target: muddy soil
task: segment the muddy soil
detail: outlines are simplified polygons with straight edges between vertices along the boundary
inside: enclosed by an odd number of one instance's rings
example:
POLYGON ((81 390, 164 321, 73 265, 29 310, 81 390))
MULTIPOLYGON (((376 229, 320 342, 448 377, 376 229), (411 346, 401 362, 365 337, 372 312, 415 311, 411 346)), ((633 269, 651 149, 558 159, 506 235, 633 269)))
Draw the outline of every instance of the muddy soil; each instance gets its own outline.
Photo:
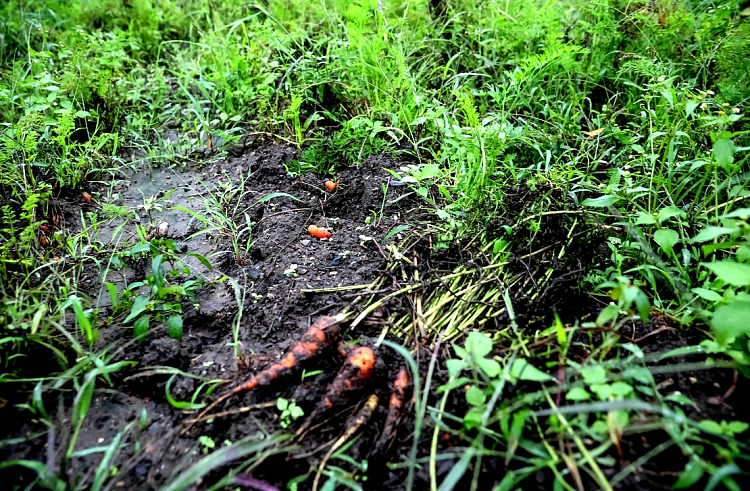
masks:
MULTIPOLYGON (((164 221, 169 224, 165 239, 172 239, 193 276, 207 281, 194 302, 183 302, 184 331, 182 344, 168 337, 166 327, 154 324, 144 342, 134 342, 132 324, 119 321, 101 329, 100 345, 117 354, 113 361, 136 360, 138 366, 112 374, 112 387, 101 379, 73 451, 78 455, 72 468, 62 470, 74 479, 95 472, 103 454, 89 449, 105 446, 120 434, 124 448, 113 462, 119 473, 108 489, 157 490, 195 465, 209 450, 250 437, 252 442, 279 442, 277 448, 243 470, 283 490, 292 478, 309 475, 371 392, 383 402, 346 451, 352 462, 334 459, 328 465, 341 468, 366 489, 404 489, 407 472, 402 463, 411 450, 414 421, 411 410, 399 426, 392 443, 383 452, 372 452, 384 424, 391 381, 404 361, 388 348, 379 347, 376 374, 369 386, 315 424, 297 441, 279 439, 282 421, 274 403, 279 397, 295 401, 308 416, 323 396, 343 362, 335 347, 268 387, 228 398, 210 411, 214 419, 186 425, 200 410, 176 407, 166 396, 187 404, 205 380, 223 380, 210 400, 279 359, 320 315, 335 315, 349 306, 358 313, 363 304, 351 305, 386 268, 384 248, 399 235, 383 240, 399 226, 416 222, 420 201, 404 186, 397 186, 385 169, 399 166, 388 157, 370 157, 358 168, 343 168, 337 176, 290 176, 284 165, 296 156, 293 148, 271 144, 253 148, 221 162, 194 169, 156 169, 130 175, 111 188, 99 188, 91 205, 77 195, 66 196, 57 204, 67 224, 80 223, 80 211, 112 216, 91 238, 108 244, 115 233, 121 251, 140 241, 135 223, 152 235, 164 221), (213 196, 242 211, 234 218, 253 222, 251 248, 236 253, 229 235, 219 228, 200 234, 209 226, 194 215, 206 216, 205 201, 213 196), (138 212, 126 220, 101 204, 116 193, 119 203, 138 212), (307 234, 312 223, 333 233, 323 241, 307 234), (240 319, 233 281, 246 293, 240 319), (339 185, 332 193, 324 187, 324 180, 335 177, 339 185), (239 360, 235 355, 233 325, 237 321, 239 360), (160 367, 170 367, 191 375, 175 376, 160 367), (189 252, 207 257, 210 268, 189 252), (367 473, 355 469, 367 459, 367 473)), ((542 228, 533 230, 524 221, 515 234, 529 234, 529 241, 516 240, 509 267, 526 277, 511 294, 520 327, 532 331, 548 327, 556 310, 565 322, 592 321, 603 303, 577 288, 585 274, 608 255, 602 228, 577 228, 566 215, 545 215, 542 228), (540 295, 526 295, 538 284, 540 295)), ((24 440, 0 449, 2 459, 33 459, 58 469, 68 436, 72 392, 57 392, 44 401, 56 428, 52 430, 9 405, 1 409, 8 437, 24 440)), ((657 381, 689 395, 697 404, 690 416, 699 419, 747 419, 735 409, 737 395, 713 405, 732 383, 732 370, 715 370, 710 372, 667 374, 657 381)), ((470 245, 432 254, 428 237, 410 242, 402 253, 417 257, 422 277, 453 269, 458 263, 482 262, 470 245)), ((699 334, 651 322, 628 333, 647 354, 698 343, 699 334)), ((643 467, 621 484, 637 489, 668 489, 685 461, 669 453, 643 467)), ((395 298, 372 313, 360 326, 344 335, 344 340, 372 346, 392 316, 408 307, 395 298)), ((508 191, 507 208, 496 224, 514 226, 536 213, 531 208, 545 191, 522 186, 508 191)), ((665 440, 665 431, 624 435, 621 456, 611 449, 606 455, 620 462, 620 470, 665 440)), ((99 269, 92 269, 79 281, 97 305, 100 320, 111 314, 111 302, 99 269)), ((128 260, 123 268, 108 271, 106 280, 121 288, 150 274, 150 261, 128 260)), ((501 457, 486 457, 482 462, 480 489, 492 489, 508 470, 501 457)), ((542 470, 524 481, 523 489, 553 490, 554 474, 542 470)), ((453 355, 450 346, 442 346, 433 378, 433 389, 449 380, 444 361, 453 355)), ((468 443, 442 432, 438 449, 447 457, 468 443)), ((468 407, 461 391, 454 391, 446 406, 449 414, 462 415, 468 407)), ((4 471, 15 487, 29 483, 34 472, 4 471)), ((438 483, 449 472, 461 454, 437 461, 438 483)), ((414 489, 429 488, 428 466, 418 465, 414 489)), ((206 489, 227 473, 225 467, 207 475, 197 489, 206 489)), ((429 456, 432 430, 419 441, 418 456, 429 456)), ((426 373, 431 353, 426 347, 417 353, 422 375, 426 373)), ((375 292, 380 297, 398 288, 395 278, 375 292)), ((505 397, 512 398, 522 387, 507 385, 505 397)), ((471 471, 456 488, 468 489, 471 471)), ((292 432, 301 426, 304 417, 291 424, 292 432)), ((438 405, 437 393, 427 403, 438 405)), ((584 477, 587 490, 596 487, 584 477)), ((19 403, 29 395, 16 394, 19 403)), ((309 489, 310 478, 299 489, 309 489)), ((506 326, 509 318, 495 320, 506 326)))
MULTIPOLYGON (((193 277, 203 277, 208 285, 198 294, 195 305, 184 303, 184 338, 181 344, 167 336, 166 327, 152 325, 148 336, 141 344, 133 341, 132 323, 101 328, 99 344, 119 353, 113 361, 137 360, 138 368, 114 373, 112 388, 100 384, 75 447, 75 452, 109 443, 129 423, 137 421, 122 438, 127 445, 151 448, 144 456, 130 463, 124 454, 114 464, 126 471, 114 487, 128 489, 155 489, 202 457, 198 436, 210 437, 217 446, 263 431, 273 432, 279 430, 279 412, 274 406, 200 425, 180 435, 173 431, 196 411, 179 411, 168 403, 164 388, 170 377, 142 369, 153 366, 172 367, 202 378, 178 377, 170 384, 170 395, 177 401, 189 400, 205 379, 222 379, 235 383, 274 362, 296 342, 318 316, 338 314, 366 288, 329 292, 320 290, 369 285, 384 269, 384 251, 388 242, 403 238, 399 232, 383 240, 394 228, 404 224, 416 201, 408 187, 396 185, 385 169, 396 165, 386 157, 370 157, 358 168, 345 168, 336 176, 290 177, 284 165, 296 155, 292 148, 272 144, 200 169, 157 169, 132 175, 110 189, 102 188, 94 196, 118 195, 120 204, 138 211, 121 230, 125 217, 114 217, 98 229, 93 239, 107 244, 116 232, 120 250, 125 250, 139 241, 135 223, 141 224, 146 232, 155 231, 162 222, 170 224, 165 239, 172 239, 193 277), (194 235, 207 225, 178 207, 206 216, 204 201, 212 196, 229 196, 229 207, 238 205, 253 223, 252 247, 236 255, 230 238, 220 230, 194 235), (232 326, 239 308, 230 277, 246 292, 239 327, 240 364, 235 357, 232 326), (329 239, 314 238, 306 231, 311 223, 332 232, 329 239), (335 178, 339 185, 332 193, 323 185, 327 178, 335 178), (209 258, 211 270, 194 257, 184 256, 189 252, 209 258), (244 192, 232 194, 244 179, 244 192), (282 195, 257 203, 274 192, 282 195)), ((344 361, 333 347, 293 376, 251 394, 234 397, 218 410, 276 401, 277 396, 292 399, 309 415, 344 361)), ((51 465, 58 465, 63 434, 56 437, 47 435, 11 448, 7 458, 40 458, 50 452, 51 465)), ((314 430, 303 446, 313 448, 338 436, 347 415, 356 409, 359 398, 344 406, 329 425, 314 430)), ((387 303, 356 331, 345 334, 345 341, 372 345, 390 311, 387 303)), ((79 282, 97 303, 101 320, 111 314, 111 302, 98 270, 93 269, 79 282)), ((402 363, 391 353, 381 353, 375 380, 368 389, 387 399, 388 383, 402 363)), ((58 202, 64 223, 77 224, 80 211, 105 214, 107 208, 71 195, 58 202)), ((123 268, 109 273, 106 279, 119 289, 150 274, 150 261, 131 261, 123 268)), ((299 459, 281 466, 278 483, 309 471, 308 459, 299 459)), ((84 473, 101 458, 99 453, 81 459, 71 474, 84 473)), ((27 436, 45 429, 33 421, 7 433, 27 436)), ((60 398, 60 421, 68 420, 69 395, 60 398)), ((368 443, 375 434, 377 423, 361 440, 368 443)), ((372 421, 385 418, 380 409, 372 421)))

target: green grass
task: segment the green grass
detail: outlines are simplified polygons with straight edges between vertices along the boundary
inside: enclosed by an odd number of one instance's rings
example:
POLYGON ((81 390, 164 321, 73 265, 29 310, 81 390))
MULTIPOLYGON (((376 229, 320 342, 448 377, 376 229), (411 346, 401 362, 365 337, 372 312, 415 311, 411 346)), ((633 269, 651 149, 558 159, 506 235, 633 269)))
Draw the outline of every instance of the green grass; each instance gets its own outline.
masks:
MULTIPOLYGON (((587 2, 582 0, 309 1, 115 0, 10 0, 0 7, 0 196, 0 383, 35 391, 26 408, 45 419, 42 395, 66 385, 77 393, 71 450, 96 382, 126 365, 112 362, 97 340, 99 323, 117 324, 125 314, 144 333, 150 319, 166 324, 170 336, 181 338, 180 299, 191 297, 201 280, 186 274, 148 276, 134 288, 148 287, 154 293, 110 292, 121 310, 109 320, 97 319, 97 303, 76 289, 86 268, 104 272, 133 257, 183 266, 172 245, 143 239, 130 255, 95 238, 103 215, 81 213, 80 231, 59 222, 53 196, 83 191, 92 182, 112 183, 127 168, 186 164, 196 159, 222 159, 227 148, 248 133, 269 136, 299 149, 298 158, 286 165, 289 174, 333 177, 342 166, 357 166, 370 155, 387 154, 405 163, 396 176, 420 196, 430 222, 419 226, 435 238, 436 248, 475 243, 487 272, 481 279, 461 265, 426 292, 418 322, 410 314, 396 320, 391 330, 407 338, 417 322, 433 342, 455 341, 449 382, 441 387, 442 405, 427 408, 426 395, 418 406, 465 444, 465 451, 441 486, 435 477, 438 425, 426 428, 434 437, 428 461, 433 489, 446 489, 465 478, 477 489, 482 459, 503 456, 509 470, 496 489, 510 490, 542 468, 554 473, 556 489, 577 489, 584 480, 609 490, 667 447, 687 463, 675 487, 705 486, 737 490, 748 455, 744 422, 688 421, 679 406, 690 402, 658 388, 653 375, 664 369, 617 333, 635 320, 664 316, 683 329, 702 329, 701 351, 747 376, 750 363, 750 211, 748 186, 750 126, 745 115, 750 101, 750 11, 738 1, 587 2), (579 286, 605 300, 602 310, 589 322, 540 326, 541 334, 517 329, 510 293, 540 294, 503 266, 522 245, 526 254, 551 246, 563 258, 566 247, 540 242, 550 217, 563 210, 569 237, 585 223, 606 231, 608 253, 579 286), (608 477, 625 428, 638 427, 644 414, 652 415, 651 426, 669 433, 669 443, 608 477), (506 228, 509 191, 521 184, 539 192, 540 197, 506 228), (466 413, 450 414, 444 402, 460 386, 468 386, 466 413), (60 371, 30 376, 37 356, 53 357, 60 371), (515 397, 498 399, 507 385, 528 382, 515 397), (454 305, 451 294, 462 290, 474 303, 454 305), (497 317, 508 321, 502 329, 487 329, 497 317), (571 350, 587 350, 586 359, 570 356, 571 350)), ((242 265, 252 244, 252 222, 236 197, 247 194, 244 177, 213 193, 200 220, 232 240, 231 256, 242 265)), ((129 210, 107 201, 105 214, 128 217, 157 204, 145 196, 142 208, 129 210)), ((56 490, 74 485, 28 462, 56 490)), ((107 469, 103 463, 89 484, 102 487, 107 469)), ((207 460, 201 476, 225 460, 207 460)), ((242 442, 242 456, 261 449, 242 442)), ((238 302, 246 296, 235 281, 238 302)))

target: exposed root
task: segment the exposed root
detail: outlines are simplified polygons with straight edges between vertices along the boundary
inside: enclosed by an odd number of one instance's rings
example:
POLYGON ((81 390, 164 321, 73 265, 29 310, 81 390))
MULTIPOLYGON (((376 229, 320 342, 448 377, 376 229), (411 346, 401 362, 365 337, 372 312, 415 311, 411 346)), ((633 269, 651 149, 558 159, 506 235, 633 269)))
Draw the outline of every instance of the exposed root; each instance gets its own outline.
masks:
POLYGON ((376 394, 371 394, 368 398, 365 404, 348 426, 345 432, 333 445, 329 450, 320 463, 315 477, 313 483, 312 491, 317 491, 319 483, 320 477, 330 457, 348 441, 356 432, 361 427, 368 422, 372 414, 378 405, 379 399, 376 394))

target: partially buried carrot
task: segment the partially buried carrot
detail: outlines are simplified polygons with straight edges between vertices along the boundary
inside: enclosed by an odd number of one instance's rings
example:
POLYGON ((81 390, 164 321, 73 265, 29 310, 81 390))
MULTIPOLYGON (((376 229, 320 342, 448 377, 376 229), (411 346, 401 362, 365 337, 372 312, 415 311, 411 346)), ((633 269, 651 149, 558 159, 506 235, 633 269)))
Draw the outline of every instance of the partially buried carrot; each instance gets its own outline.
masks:
POLYGON ((371 377, 375 367, 376 358, 372 349, 368 347, 359 347, 348 351, 347 360, 329 387, 324 397, 318 404, 301 428, 297 432, 297 436, 303 432, 322 414, 331 409, 348 401, 353 393, 363 388, 371 377))
POLYGON ((373 455, 377 455, 381 453, 390 442, 394 436, 406 402, 406 395, 407 389, 410 383, 410 377, 407 369, 404 365, 399 371, 396 377, 390 398, 388 411, 383 431, 378 441, 374 447, 373 455))
POLYGON ((338 184, 335 182, 331 180, 327 180, 325 183, 326 188, 330 191, 332 191, 336 188, 338 184))
POLYGON ((331 232, 328 231, 322 228, 320 228, 315 225, 310 225, 308 228, 308 232, 315 237, 320 238, 327 238, 331 237, 331 232))
POLYGON ((234 389, 234 394, 269 384, 274 380, 290 372, 302 362, 318 354, 326 347, 332 344, 338 337, 340 333, 340 326, 338 321, 332 317, 322 316, 313 324, 294 347, 277 363, 255 375, 250 380, 234 389))
POLYGON ((328 409, 344 401, 353 390, 357 390, 364 386, 370 378, 374 369, 375 363, 375 356, 373 351, 368 347, 359 347, 354 349, 350 352, 344 365, 330 386, 323 400, 323 405, 328 409))

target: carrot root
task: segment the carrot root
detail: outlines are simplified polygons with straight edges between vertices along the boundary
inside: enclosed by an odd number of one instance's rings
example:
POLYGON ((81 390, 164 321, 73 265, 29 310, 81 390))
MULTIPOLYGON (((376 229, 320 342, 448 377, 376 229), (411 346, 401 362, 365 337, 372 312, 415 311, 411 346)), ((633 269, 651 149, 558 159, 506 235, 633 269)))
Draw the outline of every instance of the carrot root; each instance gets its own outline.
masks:
POLYGON ((378 405, 379 399, 376 394, 371 394, 368 398, 365 404, 360 410, 355 417, 347 426, 347 428, 343 435, 338 439, 334 443, 318 466, 318 470, 314 479, 312 490, 317 491, 321 475, 330 457, 346 443, 363 425, 367 423, 378 405))
POLYGON ((236 387, 232 392, 237 393, 258 387, 268 385, 277 378, 290 372, 302 362, 311 358, 318 354, 337 339, 340 333, 340 326, 337 320, 331 317, 323 316, 313 323, 297 344, 277 363, 255 375, 248 381, 236 387))
POLYGON ((368 347, 359 347, 349 351, 347 359, 339 372, 329 387, 325 395, 295 435, 298 436, 305 432, 318 418, 322 414, 348 401, 353 393, 357 392, 366 385, 374 371, 376 359, 373 350, 368 347))
POLYGON ((407 390, 410 383, 410 377, 407 369, 404 365, 399 371, 396 377, 391 395, 389 401, 389 406, 383 431, 379 439, 373 448, 373 455, 379 455, 388 446, 395 434, 407 400, 407 390))
POLYGON ((375 356, 373 351, 368 347, 363 346, 351 350, 344 365, 330 386, 323 400, 324 406, 329 409, 347 400, 350 393, 361 388, 369 381, 375 366, 375 356))
POLYGON ((320 228, 315 225, 310 225, 308 228, 308 232, 312 235, 317 238, 327 238, 331 237, 332 233, 322 228, 320 228))

